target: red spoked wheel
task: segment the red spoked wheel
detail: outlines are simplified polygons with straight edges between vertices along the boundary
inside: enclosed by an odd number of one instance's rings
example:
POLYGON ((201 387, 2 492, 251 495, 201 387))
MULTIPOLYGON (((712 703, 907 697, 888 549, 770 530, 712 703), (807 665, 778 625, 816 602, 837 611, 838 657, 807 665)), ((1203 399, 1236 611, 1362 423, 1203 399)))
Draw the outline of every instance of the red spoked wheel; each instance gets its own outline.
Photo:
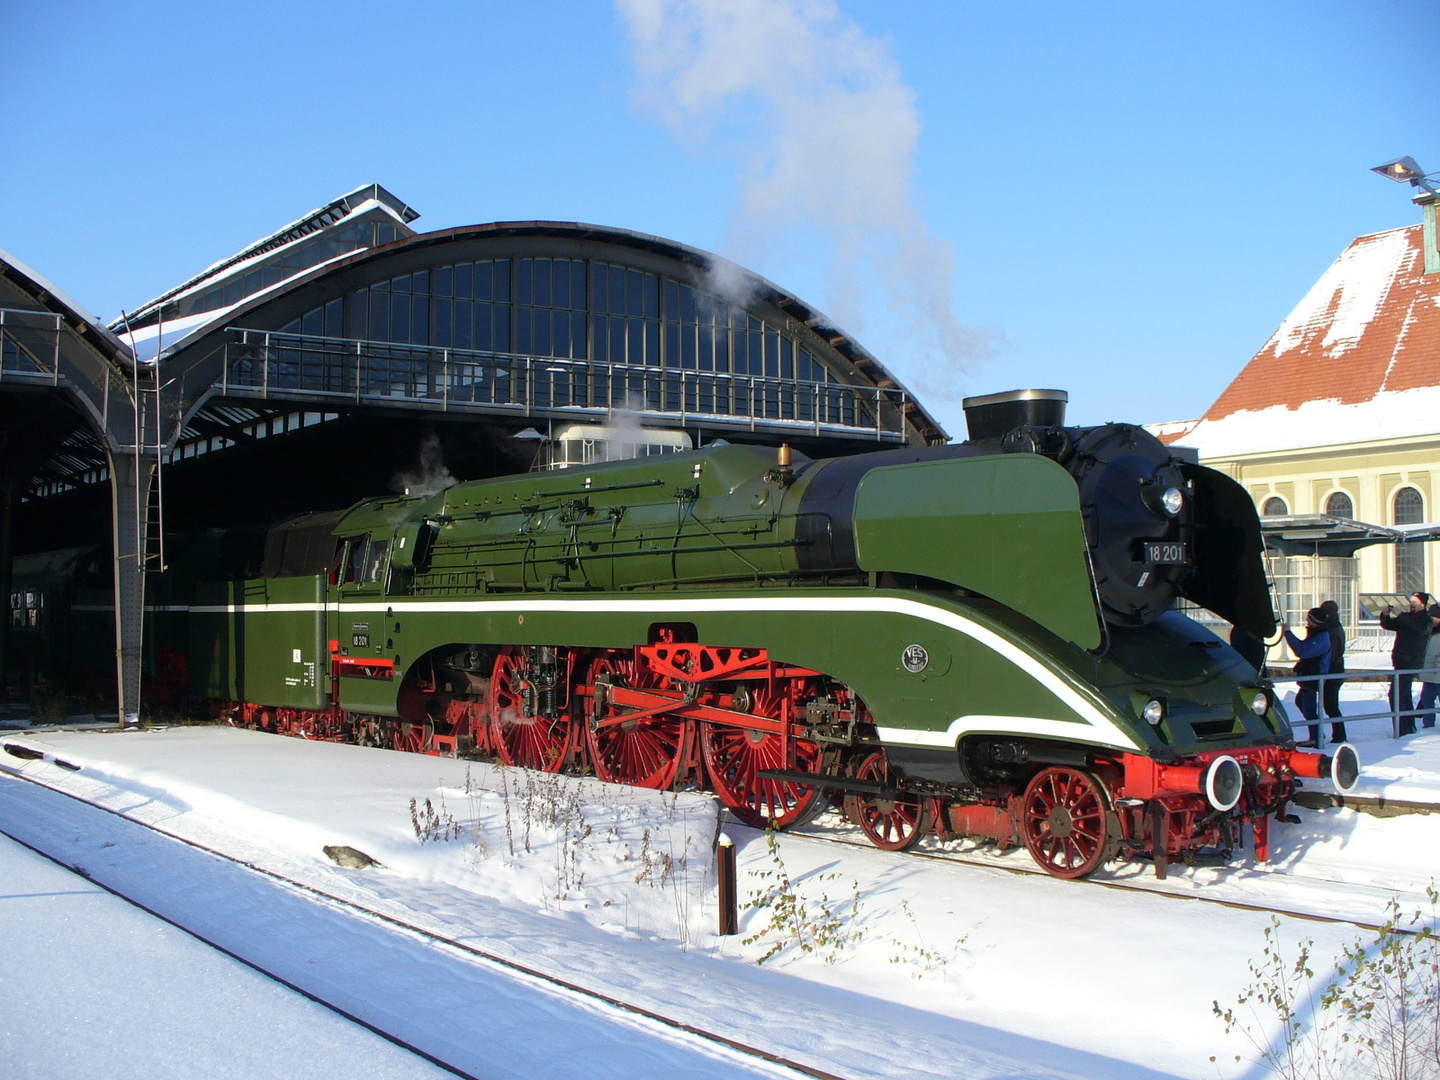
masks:
POLYGON ((433 740, 434 730, 433 724, 428 722, 415 722, 397 721, 392 726, 392 745, 394 750, 421 754, 431 748, 433 740))
POLYGON ((1108 855, 1108 796, 1097 780, 1086 772, 1062 767, 1050 767, 1042 770, 1032 779, 1023 796, 1022 831, 1027 849, 1042 869, 1054 876, 1066 879, 1078 879, 1092 874, 1105 862, 1108 855))
POLYGON ((690 725, 687 721, 662 714, 601 726, 602 722, 636 710, 614 705, 607 700, 605 686, 621 686, 639 690, 664 686, 668 682, 624 652, 615 651, 599 655, 592 663, 586 681, 596 689, 594 695, 585 699, 586 737, 592 765, 597 777, 603 781, 661 790, 672 788, 683 763, 688 759, 690 725))
MULTIPOLYGON (((491 744, 502 763, 549 772, 560 772, 566 764, 570 751, 573 724, 567 710, 552 719, 536 713, 540 690, 528 677, 524 654, 516 646, 505 646, 496 658, 490 688, 491 744)), ((568 669, 561 678, 568 680, 568 669)))
MULTIPOLYGON (((845 812, 861 829, 872 843, 883 850, 898 851, 908 849, 930 830, 932 822, 928 801, 916 795, 856 793, 846 795, 845 812)), ((888 784, 890 774, 887 756, 883 750, 876 750, 862 757, 852 773, 854 779, 888 784)))
MULTIPOLYGON (((785 761, 784 739, 778 734, 707 721, 701 724, 701 750, 714 791, 740 821, 753 827, 782 829, 808 819, 812 811, 824 805, 815 786, 760 778, 756 775, 762 770, 792 770, 821 775, 826 762, 820 745, 804 738, 793 738, 794 762, 785 761)), ((779 719, 781 714, 781 696, 763 688, 753 692, 753 708, 746 710, 758 716, 779 719)))

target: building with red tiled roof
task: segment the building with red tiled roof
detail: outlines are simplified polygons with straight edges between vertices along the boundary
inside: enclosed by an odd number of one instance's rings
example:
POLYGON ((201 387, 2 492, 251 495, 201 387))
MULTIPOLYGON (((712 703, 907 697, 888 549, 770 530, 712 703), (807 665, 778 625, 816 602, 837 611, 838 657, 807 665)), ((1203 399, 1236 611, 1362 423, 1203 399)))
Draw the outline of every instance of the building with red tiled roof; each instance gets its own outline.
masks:
MULTIPOLYGON (((1205 464, 1229 473, 1248 489, 1263 514, 1327 514, 1388 526, 1440 520, 1433 500, 1440 497, 1440 249, 1437 245, 1436 199, 1422 195, 1425 223, 1359 237, 1336 259, 1271 337, 1198 421, 1154 427, 1165 441, 1197 448, 1205 464)), ((1437 591, 1439 566, 1430 544, 1369 547, 1359 554, 1359 593, 1437 591)))

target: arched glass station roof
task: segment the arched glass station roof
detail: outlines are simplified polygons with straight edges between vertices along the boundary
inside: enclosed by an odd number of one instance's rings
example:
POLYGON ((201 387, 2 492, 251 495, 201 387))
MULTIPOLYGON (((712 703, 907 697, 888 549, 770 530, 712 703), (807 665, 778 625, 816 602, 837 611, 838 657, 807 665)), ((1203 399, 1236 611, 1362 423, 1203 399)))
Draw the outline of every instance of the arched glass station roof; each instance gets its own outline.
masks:
MULTIPOLYGON (((718 436, 813 440, 856 448, 857 441, 922 444, 947 440, 939 425, 883 365, 819 312, 768 281, 708 253, 652 236, 580 223, 510 221, 418 234, 411 226, 418 213, 375 183, 346 194, 108 324, 115 365, 144 373, 159 359, 163 420, 154 436, 163 461, 224 449, 280 416, 286 425, 318 423, 348 408, 412 409, 508 417, 516 424, 606 421, 618 410, 635 413, 646 427, 680 426, 718 436)), ((88 432, 77 432, 42 486, 57 492, 107 476, 99 443, 87 450, 88 432)), ((0 379, 46 377, 12 340, 0 355, 0 379)))
POLYGON ((891 441, 942 441, 945 433, 881 364, 814 310, 767 281, 706 253, 658 238, 590 225, 547 222, 501 223, 417 234, 408 227, 417 214, 376 184, 358 190, 110 326, 143 360, 160 349, 164 363, 190 367, 203 355, 214 359, 214 391, 227 398, 255 396, 565 417, 624 409, 654 416, 652 420, 782 434, 789 428, 891 441))

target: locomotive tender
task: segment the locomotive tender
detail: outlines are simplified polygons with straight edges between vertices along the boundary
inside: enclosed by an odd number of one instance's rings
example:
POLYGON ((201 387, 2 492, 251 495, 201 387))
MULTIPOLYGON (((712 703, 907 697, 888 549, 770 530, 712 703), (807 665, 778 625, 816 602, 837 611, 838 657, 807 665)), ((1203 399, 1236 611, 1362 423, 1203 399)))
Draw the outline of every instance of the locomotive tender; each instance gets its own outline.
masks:
POLYGON ((1263 638, 1275 631, 1257 517, 1248 495, 1231 479, 1179 457, 1139 426, 1064 427, 1061 391, 1024 391, 966 400, 969 442, 817 460, 740 444, 461 484, 433 496, 372 499, 343 513, 305 516, 271 531, 261 578, 200 586, 188 612, 191 689, 237 724, 435 752, 475 752, 544 771, 589 768, 601 779, 655 788, 704 783, 744 822, 781 828, 807 820, 834 799, 880 848, 902 850, 930 831, 1022 844, 1054 876, 1085 877, 1113 857, 1151 859, 1163 877, 1170 860, 1241 847, 1248 823, 1257 860, 1268 858, 1269 827, 1304 778, 1331 776, 1343 791, 1354 787, 1360 762, 1348 745, 1330 757, 1298 751, 1277 695, 1233 649, 1173 608, 1182 596, 1263 638))

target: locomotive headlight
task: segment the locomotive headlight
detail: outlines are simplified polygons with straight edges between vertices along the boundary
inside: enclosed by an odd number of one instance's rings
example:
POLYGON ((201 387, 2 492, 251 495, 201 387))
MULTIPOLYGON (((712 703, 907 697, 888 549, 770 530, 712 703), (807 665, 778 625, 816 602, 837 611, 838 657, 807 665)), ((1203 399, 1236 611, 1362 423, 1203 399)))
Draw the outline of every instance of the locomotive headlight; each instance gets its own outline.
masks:
POLYGON ((1162 494, 1161 503, 1166 513, 1172 517, 1177 516, 1184 507, 1184 494, 1178 487, 1170 487, 1162 494))
POLYGON ((1269 703, 1268 696, 1263 692, 1257 692, 1251 704, 1252 711, 1259 717, 1264 717, 1268 711, 1269 707, 1269 703))
POLYGON ((1143 718, 1151 725, 1159 725, 1164 717, 1164 703, 1158 699, 1152 699, 1147 702, 1142 711, 1143 718))

